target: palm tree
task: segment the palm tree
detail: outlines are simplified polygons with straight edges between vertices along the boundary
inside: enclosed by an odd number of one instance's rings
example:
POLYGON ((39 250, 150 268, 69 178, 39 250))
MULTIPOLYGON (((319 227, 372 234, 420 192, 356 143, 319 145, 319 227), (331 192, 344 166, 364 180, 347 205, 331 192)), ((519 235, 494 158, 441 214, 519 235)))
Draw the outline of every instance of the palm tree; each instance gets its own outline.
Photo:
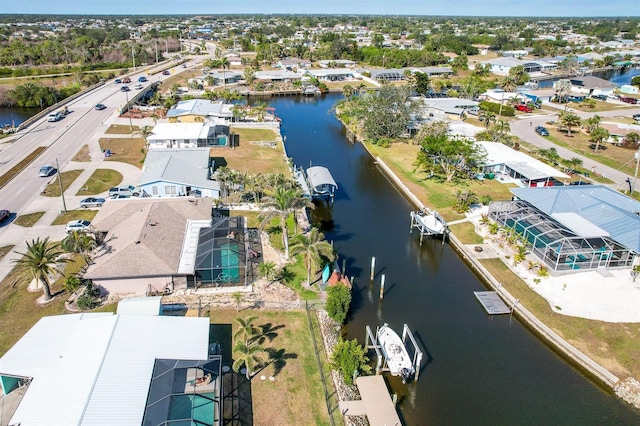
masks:
POLYGON ((239 339, 248 345, 258 336, 259 332, 258 328, 254 324, 254 323, 258 316, 251 316, 245 319, 241 317, 236 317, 235 320, 239 326, 238 330, 234 334, 234 339, 239 339))
POLYGON ((289 245, 287 223, 287 219, 291 213, 300 208, 313 208, 313 203, 308 198, 304 197, 301 191, 297 188, 288 188, 284 186, 277 186, 271 196, 267 197, 265 205, 272 208, 262 212, 258 215, 263 219, 261 226, 262 227, 274 217, 280 218, 284 249, 285 249, 285 258, 289 260, 289 245))
POLYGON ((574 127, 580 126, 581 120, 578 115, 573 113, 564 112, 560 114, 560 120, 559 120, 562 125, 567 127, 568 131, 568 136, 571 137, 571 128, 574 127))
POLYGON ((491 123, 491 122, 495 122, 496 118, 496 116, 493 112, 486 110, 481 110, 479 115, 481 116, 479 118, 481 122, 484 122, 486 130, 490 127, 491 123))
POLYGON ((72 260, 61 256, 66 253, 61 248, 59 243, 50 242, 47 236, 43 241, 39 238, 27 243, 27 249, 26 253, 22 253, 15 251, 23 257, 12 261, 22 273, 30 276, 43 286, 44 300, 47 301, 52 298, 50 287, 49 276, 55 274, 61 274, 64 272, 57 266, 61 263, 68 263, 72 260))
POLYGON ((639 147, 640 139, 640 134, 639 134, 635 132, 630 132, 625 136, 624 141, 626 144, 631 145, 634 149, 639 147))
POLYGON ((353 87, 349 84, 345 84, 343 87, 342 92, 345 97, 345 98, 349 99, 354 95, 355 91, 353 87))
POLYGON ((307 283, 311 287, 311 273, 312 267, 317 270, 323 259, 328 261, 329 263, 335 260, 334 248, 324 238, 324 234, 320 232, 317 228, 312 228, 308 235, 300 234, 294 237, 294 245, 291 246, 291 252, 294 256, 298 254, 303 254, 305 262, 307 266, 307 283))
POLYGON ((142 127, 135 133, 141 134, 140 135, 144 138, 145 142, 145 150, 149 151, 148 150, 148 137, 153 134, 153 127, 148 125, 146 125, 142 127))
MULTIPOLYGON (((572 85, 570 80, 566 79, 559 79, 554 85, 558 97, 561 101, 564 100, 565 96, 569 94, 571 90, 572 85)), ((566 112, 568 105, 565 101, 565 107, 564 111, 566 112)))
POLYGON ((240 371, 241 367, 244 365, 246 369, 246 379, 250 380, 253 371, 255 366, 261 364, 262 362, 261 358, 257 356, 257 354, 264 351, 264 348, 256 342, 249 344, 239 340, 234 347, 234 352, 237 357, 232 366, 233 369, 236 373, 240 371))
POLYGON ((596 115, 593 116, 585 120, 586 128, 587 132, 591 133, 594 129, 598 127, 602 120, 601 117, 596 114, 596 115))
POLYGON ((61 241, 61 248, 69 252, 81 254, 86 265, 88 265, 91 259, 89 254, 96 246, 96 241, 92 236, 84 232, 73 231, 61 241))
POLYGON ((567 161, 567 165, 573 170, 575 171, 580 167, 583 165, 583 160, 577 157, 573 157, 567 161))
POLYGON ((263 122, 267 111, 267 104, 262 102, 258 103, 252 107, 252 112, 254 112, 259 122, 263 122))
POLYGON ((503 91, 498 115, 501 116, 503 104, 504 102, 504 93, 507 92, 513 92, 517 87, 517 83, 515 79, 511 76, 509 75, 503 78, 499 85, 500 87, 503 91))
POLYGON ((595 152, 597 153, 600 145, 604 140, 608 139, 610 135, 608 131, 608 130, 605 129, 601 127, 596 127, 591 133, 590 141, 594 142, 596 143, 595 148, 595 152))

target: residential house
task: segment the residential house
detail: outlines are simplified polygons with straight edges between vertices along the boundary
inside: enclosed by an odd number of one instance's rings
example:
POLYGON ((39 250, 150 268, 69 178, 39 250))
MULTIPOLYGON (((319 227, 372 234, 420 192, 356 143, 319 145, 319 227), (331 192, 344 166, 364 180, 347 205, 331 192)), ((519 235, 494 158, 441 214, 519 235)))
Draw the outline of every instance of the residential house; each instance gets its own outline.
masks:
POLYGON ((233 84, 237 83, 244 78, 243 74, 239 72, 235 71, 222 70, 207 74, 213 79, 214 85, 220 85, 233 84))
POLYGON ((478 106, 478 102, 471 100, 456 98, 430 98, 419 97, 415 98, 410 98, 419 104, 421 115, 425 118, 443 119, 448 118, 460 119, 467 110, 479 107, 478 106))
POLYGON ((351 68, 356 67, 357 63, 350 60, 339 59, 335 60, 319 60, 317 65, 321 68, 351 68))
POLYGON ((217 119, 212 119, 205 123, 195 122, 159 123, 152 129, 152 134, 147 137, 147 143, 149 150, 164 148, 191 148, 212 147, 229 146, 230 140, 230 129, 225 120, 217 119))
POLYGON ((232 116, 231 109, 233 105, 218 101, 211 101, 204 99, 190 99, 192 100, 180 101, 168 110, 166 116, 170 123, 182 122, 183 123, 200 123, 218 119, 231 120, 232 116))
POLYGON ((143 197, 201 196, 216 199, 220 198, 220 183, 211 177, 215 166, 210 154, 210 148, 181 148, 179 149, 155 149, 148 152, 144 162, 143 171, 139 184, 143 197))
POLYGON ((297 73, 292 71, 282 70, 271 70, 269 71, 256 71, 254 74, 255 79, 263 81, 274 82, 289 82, 297 80, 301 80, 302 74, 297 73))
POLYGON ((280 68, 290 70, 307 69, 311 68, 311 61, 306 59, 296 58, 285 58, 278 61, 276 65, 280 68))
POLYGON ((118 313, 82 313, 43 317, 14 345, 0 359, 0 382, 5 402, 12 398, 16 408, 12 413, 9 404, 3 404, 3 424, 16 425, 78 425, 113 424, 126 425, 167 424, 177 422, 217 426, 222 424, 222 357, 211 353, 209 342, 209 318, 160 315, 160 297, 149 297, 126 308, 122 301, 118 307, 118 313), (198 404, 188 403, 197 400, 198 404))
POLYGON ((248 233, 244 217, 212 217, 212 198, 175 197, 171 198, 145 198, 105 203, 92 222, 100 245, 84 276, 112 295, 142 295, 152 293, 170 293, 177 290, 191 289, 196 290, 203 287, 243 287, 249 284, 249 262, 255 261, 253 256, 247 256, 248 251, 261 252, 261 245, 258 233, 248 233))
POLYGON ((511 188, 514 197, 512 201, 490 203, 488 216, 500 225, 513 229, 527 241, 531 254, 537 257, 552 273, 565 273, 586 270, 603 270, 609 268, 630 268, 640 253, 640 202, 603 185, 564 185, 542 188, 511 188))
POLYGON ((527 56, 529 52, 528 51, 523 49, 524 50, 507 50, 500 52, 503 58, 504 57, 520 58, 526 56, 527 56))
POLYGON ((442 77, 451 76, 455 74, 450 67, 413 67, 408 69, 413 73, 419 72, 427 75, 431 78, 436 77, 442 77))
POLYGON ((242 62, 241 57, 239 54, 235 53, 229 53, 225 55, 225 56, 228 61, 230 66, 235 66, 239 67, 242 66, 242 62))
POLYGON ((618 86, 616 84, 601 78, 593 76, 584 76, 580 77, 574 77, 570 79, 572 87, 570 92, 585 95, 611 95, 618 86))
POLYGON ((354 70, 347 68, 327 68, 325 69, 316 69, 308 70, 305 74, 313 77, 321 81, 333 81, 354 80, 357 78, 356 75, 357 74, 354 70))

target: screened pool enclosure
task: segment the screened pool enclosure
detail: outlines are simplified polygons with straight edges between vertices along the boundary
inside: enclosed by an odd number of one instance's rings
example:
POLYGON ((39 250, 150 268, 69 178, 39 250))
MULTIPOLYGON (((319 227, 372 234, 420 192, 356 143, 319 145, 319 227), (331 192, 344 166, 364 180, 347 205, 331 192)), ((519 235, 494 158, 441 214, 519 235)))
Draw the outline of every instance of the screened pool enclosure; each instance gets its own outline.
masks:
POLYGON ((531 252, 553 271, 565 271, 586 270, 602 268, 631 267, 636 253, 610 238, 606 232, 574 213, 567 213, 565 218, 575 225, 574 229, 579 228, 583 230, 579 235, 553 218, 537 209, 527 202, 520 200, 505 202, 494 202, 489 207, 489 217, 501 226, 514 231, 527 243, 531 252))
POLYGON ((243 217, 213 217, 211 227, 200 228, 195 261, 195 281, 193 285, 197 288, 205 286, 210 287, 246 285, 247 281, 247 251, 251 246, 251 242, 246 240, 248 235, 243 217))

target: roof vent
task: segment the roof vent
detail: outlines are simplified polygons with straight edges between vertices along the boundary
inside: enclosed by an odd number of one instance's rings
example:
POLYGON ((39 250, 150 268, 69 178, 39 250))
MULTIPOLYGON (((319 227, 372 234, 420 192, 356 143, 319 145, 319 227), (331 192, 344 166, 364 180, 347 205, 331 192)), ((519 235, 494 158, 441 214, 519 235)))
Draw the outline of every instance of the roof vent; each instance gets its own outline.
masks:
POLYGON ((138 240, 134 241, 135 244, 139 244, 140 242, 140 240, 138 240))

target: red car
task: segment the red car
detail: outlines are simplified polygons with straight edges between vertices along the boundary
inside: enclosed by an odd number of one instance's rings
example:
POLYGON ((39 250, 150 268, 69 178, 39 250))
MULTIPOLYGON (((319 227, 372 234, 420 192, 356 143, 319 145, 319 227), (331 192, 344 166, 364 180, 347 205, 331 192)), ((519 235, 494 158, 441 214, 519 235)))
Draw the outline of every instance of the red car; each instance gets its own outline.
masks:
POLYGON ((522 112, 531 113, 532 111, 532 109, 526 105, 522 104, 519 104, 515 106, 515 109, 522 112))
POLYGON ((0 222, 2 222, 6 220, 6 219, 10 217, 11 213, 7 210, 0 210, 0 222))
POLYGON ((628 97, 620 97, 619 100, 626 103, 635 105, 636 103, 637 105, 637 100, 636 98, 628 97))
POLYGON ((127 77, 122 80, 124 84, 126 84, 131 83, 131 79, 128 77, 127 77))

